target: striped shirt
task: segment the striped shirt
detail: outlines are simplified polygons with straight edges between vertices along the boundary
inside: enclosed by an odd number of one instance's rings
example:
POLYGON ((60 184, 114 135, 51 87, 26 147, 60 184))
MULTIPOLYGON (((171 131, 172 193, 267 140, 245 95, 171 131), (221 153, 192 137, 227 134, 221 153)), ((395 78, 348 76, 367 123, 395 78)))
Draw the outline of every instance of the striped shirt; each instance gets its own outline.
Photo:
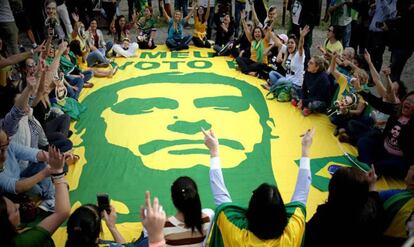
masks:
POLYGON ((204 246, 204 241, 209 232, 210 227, 214 214, 214 212, 210 209, 202 209, 202 223, 203 221, 202 227, 203 235, 195 229, 194 233, 190 228, 186 228, 185 223, 180 221, 174 216, 169 217, 166 222, 164 226, 164 230, 163 231, 167 246, 195 247, 199 247, 204 246))

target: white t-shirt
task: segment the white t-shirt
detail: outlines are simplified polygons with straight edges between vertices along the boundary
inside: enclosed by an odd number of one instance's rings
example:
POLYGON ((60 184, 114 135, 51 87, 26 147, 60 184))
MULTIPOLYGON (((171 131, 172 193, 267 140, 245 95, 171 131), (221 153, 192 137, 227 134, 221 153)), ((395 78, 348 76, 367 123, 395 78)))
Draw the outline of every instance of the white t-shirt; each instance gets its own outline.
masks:
MULTIPOLYGON (((292 54, 288 54, 288 55, 284 63, 284 67, 286 70, 286 79, 287 79, 297 86, 302 87, 303 82, 304 68, 305 57, 305 53, 303 52, 302 56, 300 56, 298 51, 296 51, 296 52, 292 54)), ((288 53, 286 44, 282 46, 282 51, 286 54, 288 53)))

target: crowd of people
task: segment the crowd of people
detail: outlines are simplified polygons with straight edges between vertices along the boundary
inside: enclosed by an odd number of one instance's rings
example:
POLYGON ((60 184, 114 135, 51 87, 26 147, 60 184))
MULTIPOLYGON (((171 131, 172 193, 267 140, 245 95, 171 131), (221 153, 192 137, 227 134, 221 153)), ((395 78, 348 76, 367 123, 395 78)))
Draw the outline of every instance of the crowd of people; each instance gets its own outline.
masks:
POLYGON ((67 218, 67 246, 98 246, 102 219, 119 246, 299 246, 371 246, 399 246, 409 237, 414 237, 414 155, 414 91, 409 92, 401 78, 404 67, 414 50, 414 34, 407 32, 414 21, 414 2, 410 0, 327 0, 324 21, 329 23, 325 41, 321 44, 312 44, 313 31, 320 23, 321 4, 316 0, 289 0, 289 27, 287 34, 277 33, 278 13, 282 6, 264 6, 263 1, 235 0, 235 7, 228 1, 194 0, 189 9, 188 0, 175 0, 173 12, 169 1, 128 0, 128 16, 121 15, 118 1, 34 0, 0 0, 0 242, 6 246, 54 246, 51 236, 67 218), (177 178, 171 187, 171 199, 177 210, 175 215, 167 217, 156 197, 152 205, 149 191, 145 196, 145 206, 140 212, 145 230, 135 243, 127 243, 117 228, 115 207, 104 210, 92 204, 83 205, 70 214, 68 186, 65 176, 68 166, 76 163, 80 157, 72 152, 70 122, 79 118, 85 109, 78 100, 81 91, 94 86, 90 80, 94 77, 113 77, 119 68, 114 61, 117 57, 135 57, 142 49, 155 49, 158 23, 163 20, 167 21, 166 45, 171 51, 186 50, 192 42, 195 46, 214 50, 216 56, 232 56, 241 72, 263 80, 262 87, 280 102, 289 102, 306 117, 312 114, 326 114, 336 127, 334 133, 338 140, 357 146, 358 160, 373 166, 367 174, 358 168, 339 168, 331 177, 327 202, 319 206, 315 214, 306 223, 306 205, 312 179, 309 154, 315 130, 308 130, 302 137, 302 153, 296 185, 291 201, 285 204, 277 187, 266 183, 260 184, 252 193, 249 205, 243 206, 233 203, 221 170, 218 139, 212 130, 202 130, 206 147, 210 150, 210 183, 216 209, 203 209, 195 180, 185 176, 177 178), (376 191, 375 185, 378 175, 404 179, 407 188, 399 190, 376 191), (24 233, 17 230, 21 220, 30 222, 37 214, 31 198, 40 198, 37 208, 50 214, 24 233), (387 45, 392 53, 389 66, 383 66, 383 54, 387 45), (23 47, 19 34, 26 33, 31 47, 23 47), (157 5, 163 18, 156 17, 152 7, 157 5), (317 47, 318 52, 311 55, 311 46, 317 47), (194 18, 194 26, 189 25, 190 18, 194 18), (105 40, 106 33, 112 36, 110 40, 105 40))

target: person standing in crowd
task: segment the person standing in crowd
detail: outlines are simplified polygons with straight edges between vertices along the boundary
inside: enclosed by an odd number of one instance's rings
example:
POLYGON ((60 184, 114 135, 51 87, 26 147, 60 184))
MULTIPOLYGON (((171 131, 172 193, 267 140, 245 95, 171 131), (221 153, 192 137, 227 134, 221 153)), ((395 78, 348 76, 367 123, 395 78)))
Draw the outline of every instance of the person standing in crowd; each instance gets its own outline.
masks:
POLYGON ((245 10, 246 6, 246 0, 235 0, 235 23, 237 23, 236 27, 235 28, 235 36, 237 37, 239 36, 239 32, 243 30, 243 28, 240 29, 240 27, 239 23, 241 23, 241 19, 240 21, 241 16, 241 12, 245 10))
POLYGON ((73 30, 70 18, 67 7, 65 3, 65 0, 56 0, 57 7, 56 11, 57 11, 58 16, 63 22, 67 36, 69 37, 73 30))
POLYGON ((188 21, 191 17, 194 11, 194 9, 186 16, 183 18, 182 12, 176 10, 172 19, 165 10, 163 2, 160 2, 163 12, 164 16, 167 20, 168 24, 168 34, 166 42, 167 47, 172 51, 187 49, 189 48, 188 46, 191 41, 192 37, 189 35, 185 35, 183 31, 184 31, 184 26, 188 21))
POLYGON ((36 43, 39 44, 46 38, 44 30, 45 26, 45 19, 43 13, 44 4, 44 0, 23 0, 23 7, 25 11, 26 17, 30 20, 30 24, 35 38, 36 43))
POLYGON ((376 0, 374 5, 373 3, 369 12, 371 19, 369 26, 369 31, 367 44, 367 48, 372 58, 373 63, 377 71, 381 71, 383 60, 383 54, 385 50, 386 44, 386 36, 387 32, 385 22, 392 19, 396 17, 397 13, 396 4, 397 6, 397 0, 376 0))
MULTIPOLYGON (((22 0, 10 0, 10 6, 12 10, 16 23, 17 26, 20 32, 25 32, 28 38, 32 45, 32 49, 37 47, 37 45, 33 32, 31 28, 30 20, 28 18, 26 14, 26 11, 24 10, 22 0)), ((24 49, 22 45, 20 45, 19 49, 24 49)))
POLYGON ((9 0, 0 0, 0 36, 1 38, 4 42, 10 55, 12 54, 16 54, 19 52, 18 45, 18 29, 16 25, 15 21, 10 5, 9 0))
POLYGON ((342 43, 344 47, 348 47, 350 45, 351 35, 352 20, 351 13, 351 9, 352 1, 346 0, 332 0, 331 5, 329 8, 329 10, 331 17, 331 26, 334 26, 339 29, 337 33, 339 33, 342 39, 342 43))
POLYGON ((176 246, 185 246, 189 245, 194 246, 203 246, 207 238, 207 236, 212 221, 214 217, 214 211, 208 208, 202 209, 201 201, 196 183, 189 177, 183 176, 174 181, 171 187, 171 195, 173 203, 177 210, 176 215, 168 217, 163 230, 165 239, 167 245, 176 246))
MULTIPOLYGON (((108 29, 108 34, 110 34, 113 26, 112 24, 116 17, 115 13, 116 11, 116 0, 102 0, 101 3, 101 5, 103 9, 105 12, 106 19, 108 24, 109 24, 108 29)), ((132 15, 131 16, 132 18, 132 15)))
POLYGON ((188 14, 188 0, 174 0, 174 7, 175 11, 179 11, 183 16, 187 16, 188 14))
MULTIPOLYGON (((210 8, 208 7, 206 8, 202 6, 199 6, 195 5, 196 10, 196 14, 194 16, 194 33, 192 39, 194 45, 198 47, 210 48, 211 46, 207 38, 207 34, 206 31, 210 12, 210 8)), ((210 0, 208 0, 207 6, 209 6, 210 2, 210 0)))
POLYGON ((57 13, 57 4, 55 0, 47 0, 45 3, 45 10, 47 18, 46 17, 45 23, 46 27, 45 28, 46 35, 49 36, 53 33, 53 36, 61 40, 65 38, 65 34, 62 27, 60 23, 59 17, 57 13))
POLYGON ((155 27, 156 21, 153 15, 153 11, 152 7, 147 6, 144 10, 144 16, 143 16, 138 20, 137 27, 138 25, 137 32, 138 33, 137 40, 140 49, 153 49, 157 47, 155 43, 156 32, 156 28, 155 27))
POLYGON ((214 24, 215 8, 215 4, 216 0, 200 0, 200 6, 202 6, 210 9, 209 16, 207 22, 207 39, 210 40, 211 38, 213 28, 214 24), (210 2, 209 4, 207 3, 210 2))
POLYGON ((411 29, 414 22, 414 3, 409 0, 397 0, 397 14, 396 18, 389 20, 384 22, 385 28, 388 31, 390 39, 389 38, 390 43, 391 59, 390 58, 391 77, 392 81, 400 81, 402 72, 408 59, 412 56, 414 49, 414 33, 407 30, 411 29))

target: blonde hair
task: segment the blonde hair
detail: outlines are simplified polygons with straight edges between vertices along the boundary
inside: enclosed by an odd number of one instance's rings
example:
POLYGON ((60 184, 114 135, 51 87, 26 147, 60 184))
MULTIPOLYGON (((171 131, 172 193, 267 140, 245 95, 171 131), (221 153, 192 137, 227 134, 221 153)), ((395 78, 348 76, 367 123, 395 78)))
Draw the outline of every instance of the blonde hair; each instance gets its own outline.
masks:
POLYGON ((369 77, 367 72, 363 69, 358 69, 354 71, 353 75, 359 79, 361 84, 364 84, 368 83, 369 77))

